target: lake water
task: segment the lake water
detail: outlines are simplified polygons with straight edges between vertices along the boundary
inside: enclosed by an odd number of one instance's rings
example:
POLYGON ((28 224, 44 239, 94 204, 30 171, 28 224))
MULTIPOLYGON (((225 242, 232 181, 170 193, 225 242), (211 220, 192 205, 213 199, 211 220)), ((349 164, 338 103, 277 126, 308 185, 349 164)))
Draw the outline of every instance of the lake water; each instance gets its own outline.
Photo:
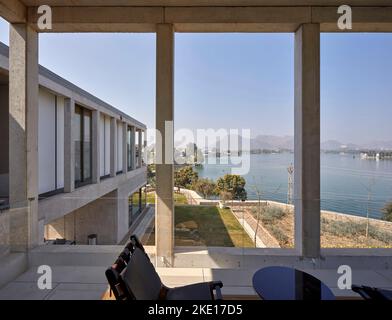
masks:
MULTIPOLYGON (((382 218, 381 210, 388 201, 392 201, 392 160, 362 160, 359 156, 334 154, 321 154, 321 205, 322 209, 362 216, 366 216, 367 208, 369 203, 369 216, 375 218, 382 218), (368 201, 368 190, 370 190, 372 200, 368 201)), ((288 177, 287 168, 293 161, 293 153, 279 153, 277 154, 270 154, 250 155, 250 172, 243 176, 246 180, 246 188, 248 195, 248 199, 256 199, 255 185, 262 193, 262 198, 287 203, 288 177)), ((196 168, 200 177, 207 177, 215 180, 227 173, 231 173, 231 169, 234 165, 230 163, 230 158, 222 158, 221 162, 226 161, 230 164, 203 164, 203 167, 196 168)))

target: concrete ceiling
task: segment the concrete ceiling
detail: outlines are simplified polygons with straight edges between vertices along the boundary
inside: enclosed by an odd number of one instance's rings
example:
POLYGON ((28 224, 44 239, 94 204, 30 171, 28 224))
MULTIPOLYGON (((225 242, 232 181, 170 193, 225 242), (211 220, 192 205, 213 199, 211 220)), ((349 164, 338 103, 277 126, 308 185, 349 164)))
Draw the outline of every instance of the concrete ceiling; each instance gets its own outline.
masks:
POLYGON ((4 70, 0 69, 0 85, 8 84, 8 72, 4 70))
POLYGON ((320 0, 109 0, 72 0, 18 0, 27 6, 37 6, 41 5, 60 6, 276 6, 338 6, 344 4, 354 6, 388 6, 392 5, 392 0, 320 0))

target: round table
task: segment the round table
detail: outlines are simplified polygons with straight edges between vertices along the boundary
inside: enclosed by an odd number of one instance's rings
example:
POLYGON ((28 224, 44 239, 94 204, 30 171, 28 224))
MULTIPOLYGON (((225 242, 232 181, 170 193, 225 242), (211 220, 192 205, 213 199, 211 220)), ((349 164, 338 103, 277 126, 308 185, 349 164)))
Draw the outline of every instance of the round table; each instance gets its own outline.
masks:
POLYGON ((260 269, 254 274, 252 280, 254 289, 261 298, 265 300, 334 300, 335 297, 331 290, 322 282, 310 274, 304 272, 293 268, 277 266, 273 266, 260 269))

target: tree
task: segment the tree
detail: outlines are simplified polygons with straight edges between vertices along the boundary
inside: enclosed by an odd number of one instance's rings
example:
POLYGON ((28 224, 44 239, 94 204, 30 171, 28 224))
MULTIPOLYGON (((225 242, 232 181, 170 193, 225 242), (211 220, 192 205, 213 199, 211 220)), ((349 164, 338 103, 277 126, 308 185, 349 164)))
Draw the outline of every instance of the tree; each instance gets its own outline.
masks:
POLYGON ((382 208, 383 218, 384 220, 392 222, 392 201, 388 203, 387 203, 383 209, 382 208))
POLYGON ((192 166, 185 166, 187 167, 183 167, 175 172, 174 177, 174 184, 178 189, 181 188, 191 189, 198 179, 198 173, 193 170, 192 166))
POLYGON ((200 193, 203 197, 207 199, 212 196, 215 195, 216 195, 216 185, 214 181, 210 179, 204 178, 200 179, 199 178, 197 182, 196 182, 194 187, 196 192, 200 193))
POLYGON ((227 191, 221 191, 219 194, 219 196, 221 200, 222 207, 221 208, 227 207, 226 206, 226 202, 230 200, 232 200, 232 193, 227 191))
POLYGON ((227 174, 217 180, 217 188, 219 192, 225 191, 226 192, 230 192, 233 200, 246 200, 247 198, 247 193, 245 189, 245 186, 246 182, 244 178, 239 175, 227 174))
POLYGON ((153 188, 155 188, 156 184, 155 166, 155 164, 151 164, 147 165, 147 183, 153 188))

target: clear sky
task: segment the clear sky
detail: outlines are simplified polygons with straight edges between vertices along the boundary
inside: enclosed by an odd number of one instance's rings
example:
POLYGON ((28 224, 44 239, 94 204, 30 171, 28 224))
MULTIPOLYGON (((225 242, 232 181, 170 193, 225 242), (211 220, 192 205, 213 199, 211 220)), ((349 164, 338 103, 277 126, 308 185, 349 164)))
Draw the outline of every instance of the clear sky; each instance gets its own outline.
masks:
MULTIPOLYGON (((293 135, 294 81, 294 34, 176 34, 175 65, 175 122, 177 128, 249 128, 253 134, 293 135)), ((321 34, 321 107, 322 141, 334 139, 344 142, 360 143, 375 140, 392 140, 392 34, 346 34, 321 34)), ((155 34, 40 34, 40 60, 41 64, 153 128, 155 120, 155 34)), ((8 25, 0 19, 0 41, 8 43, 8 25)))

